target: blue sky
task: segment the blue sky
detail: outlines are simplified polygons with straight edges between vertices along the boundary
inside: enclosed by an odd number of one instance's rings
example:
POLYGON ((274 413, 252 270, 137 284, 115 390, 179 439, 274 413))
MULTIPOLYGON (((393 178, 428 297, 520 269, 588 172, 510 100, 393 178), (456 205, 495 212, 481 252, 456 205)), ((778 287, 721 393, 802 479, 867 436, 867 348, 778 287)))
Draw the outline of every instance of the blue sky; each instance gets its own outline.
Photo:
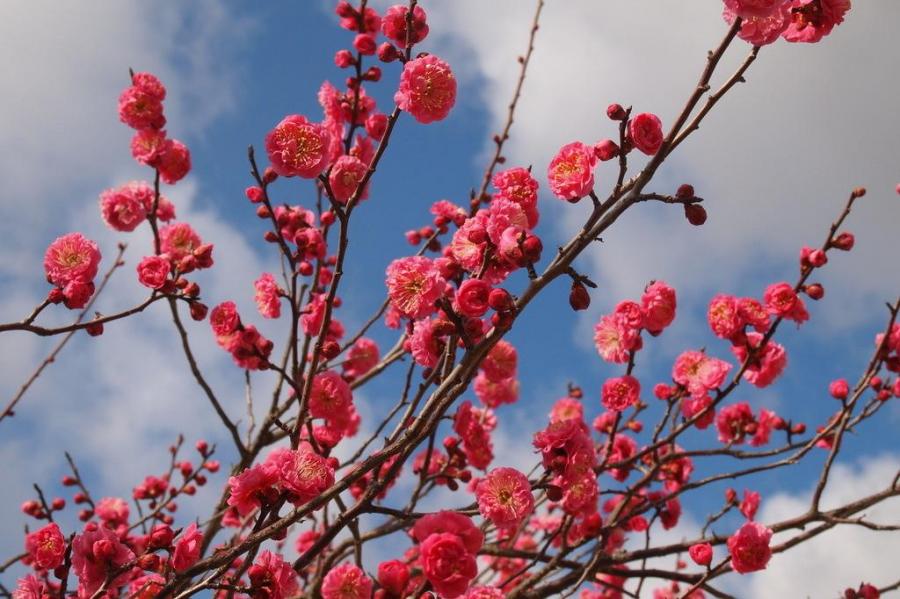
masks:
MULTIPOLYGON (((681 182, 693 183, 711 215, 702 229, 688 226, 679 210, 659 205, 638 206, 576 263, 599 283, 590 312, 576 315, 567 306, 568 287, 560 281, 532 304, 510 339, 519 348, 522 400, 500 412, 498 463, 520 464, 529 455, 521 430, 534 431, 570 379, 585 388, 589 418, 599 412, 599 385, 620 370, 599 361, 590 341, 594 321, 621 299, 636 299, 649 279, 666 279, 679 291, 679 319, 661 337, 648 340, 637 370, 645 389, 667 378, 674 358, 682 349, 703 347, 728 360, 728 348, 704 327, 706 302, 717 291, 760 297, 767 283, 795 278, 799 246, 818 244, 852 187, 865 184, 871 190, 847 223, 859 240, 856 251, 835 257, 821 275, 827 298, 809 306, 813 319, 799 330, 785 325, 777 338, 789 351, 789 368, 777 384, 761 392, 747 387, 733 397, 811 425, 824 422, 836 404, 825 394, 828 381, 840 375, 853 380, 869 358, 873 336, 887 318, 883 306, 898 290, 897 196, 897 83, 881 76, 900 68, 885 10, 898 16, 895 5, 856 5, 845 23, 816 47, 779 44, 765 49, 747 77, 659 173, 653 191, 670 192, 681 182)), ((199 279, 210 304, 233 298, 248 316, 252 310, 252 282, 262 270, 276 271, 278 263, 242 191, 250 183, 245 152, 287 113, 319 115, 315 92, 325 78, 339 85, 344 77, 331 58, 351 40, 324 3, 209 3, 151 8, 134 3, 100 3, 77 13, 45 5, 7 5, 0 9, 0 49, 15 50, 22 60, 0 66, 0 75, 16 84, 0 101, 0 173, 8 188, 0 207, 0 231, 10 249, 0 268, 1 320, 21 319, 45 292, 39 258, 50 239, 78 227, 99 240, 109 261, 118 237, 103 229, 95 203, 100 190, 146 175, 128 156, 129 130, 117 122, 114 103, 130 68, 158 72, 169 88, 169 131, 191 147, 195 169, 169 196, 203 237, 217 244, 217 267, 199 279)), ((178 431, 220 439, 211 410, 193 386, 179 355, 167 315, 158 309, 94 339, 78 338, 26 397, 14 421, 0 423, 0 459, 14 466, 0 495, 0 549, 16 551, 22 523, 17 507, 34 481, 51 488, 63 472, 62 450, 80 454, 99 495, 126 494, 142 475, 162 469, 167 445, 178 431)), ((447 59, 460 77, 459 101, 447 120, 426 127, 402 118, 364 206, 355 214, 340 317, 353 331, 384 299, 384 266, 410 251, 402 232, 428 223, 430 203, 442 197, 463 203, 480 181, 491 136, 502 122, 533 7, 530 2, 424 2, 433 30, 423 47, 447 59)), ((705 52, 725 33, 717 0, 676 8, 671 4, 609 2, 602 12, 588 2, 549 2, 507 156, 509 165, 532 165, 541 176, 557 147, 576 138, 589 143, 615 134, 602 112, 612 100, 658 114, 668 125, 699 74, 705 52)), ((851 487, 897 469, 900 411, 895 402, 846 445, 844 476, 851 487)), ((213 343, 206 324, 191 329, 200 357, 233 414, 242 414, 242 375, 213 343)), ((8 335, 1 339, 3 397, 10 396, 51 345, 39 339, 8 335)), ((736 487, 752 486, 782 507, 809 491, 823 455, 800 467, 767 474, 736 487)), ((542 180, 540 235, 549 251, 570 236, 585 211, 552 198, 542 180)), ((100 310, 113 311, 141 299, 132 266, 150 245, 147 236, 137 233, 100 310)), ((379 414, 397 393, 399 368, 358 397, 364 414, 379 414)), ((313 186, 291 179, 274 187, 276 200, 310 204, 313 186)), ((687 500, 688 521, 720 506, 721 487, 687 500)), ((368 88, 388 113, 399 66, 387 64, 382 82, 368 88)), ((615 173, 608 164, 597 169, 598 188, 607 191, 615 173)), ((726 57, 723 72, 737 64, 746 49, 739 45, 726 57)), ((698 445, 715 446, 713 430, 688 437, 698 445)), ((394 337, 382 328, 373 335, 385 349, 394 337)), ((898 545, 858 541, 882 553, 898 545)), ((897 520, 897 503, 883 514, 897 520)), ((280 340, 277 324, 263 328, 280 340)))

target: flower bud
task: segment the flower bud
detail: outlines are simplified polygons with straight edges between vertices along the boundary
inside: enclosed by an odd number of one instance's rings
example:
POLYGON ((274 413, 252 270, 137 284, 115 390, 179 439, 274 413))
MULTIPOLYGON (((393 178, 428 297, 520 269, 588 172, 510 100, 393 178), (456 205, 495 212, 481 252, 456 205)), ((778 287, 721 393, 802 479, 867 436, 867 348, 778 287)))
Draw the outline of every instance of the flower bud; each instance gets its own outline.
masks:
POLYGON ((66 502, 62 497, 57 497, 52 500, 51 504, 51 508, 56 511, 64 509, 66 502))
POLYGON ((832 246, 840 250, 849 251, 854 247, 855 239, 854 235, 849 232, 841 232, 832 242, 832 246))
POLYGON ((618 121, 624 120, 626 117, 626 111, 621 105, 617 103, 613 103, 608 106, 606 112, 607 115, 611 120, 618 121))
POLYGON ((547 498, 551 501, 559 501, 562 499, 563 495, 562 489, 560 487, 553 485, 548 485, 546 488, 546 492, 547 498))
POLYGON ((685 200, 691 199, 695 197, 695 191, 692 185, 688 184, 681 184, 676 191, 676 198, 680 199, 685 200))
POLYGON ((258 205, 256 212, 257 216, 262 219, 266 219, 270 217, 271 212, 267 206, 263 205, 258 205))
POLYGON ((377 82, 381 79, 382 75, 382 70, 377 66, 371 66, 363 75, 364 80, 372 81, 373 82, 377 82))
POLYGON ((836 379, 829 384, 829 392, 834 399, 844 400, 848 397, 849 391, 849 386, 846 379, 836 379))
POLYGON ((578 281, 573 281, 569 297, 569 303, 573 310, 578 311, 587 309, 590 305, 590 295, 584 284, 578 281))
POLYGON ((322 353, 326 360, 330 360, 336 357, 340 354, 340 347, 338 343, 333 340, 326 340, 322 346, 322 353))
POLYGON ((794 434, 803 435, 806 431, 806 425, 803 423, 798 423, 793 426, 791 432, 794 434))
POLYGON ((805 286, 804 290, 807 295, 813 300, 817 300, 821 299, 824 295, 824 289, 822 285, 818 283, 814 283, 809 285, 805 286))
POLYGON ((137 558, 136 564, 141 570, 154 572, 158 570, 162 559, 157 555, 152 553, 146 553, 137 558))
POLYGON ((397 50, 390 42, 383 42, 378 48, 376 53, 379 60, 386 63, 392 62, 398 59, 399 55, 397 50))
POLYGON ((198 301, 190 302, 190 309, 189 307, 191 318, 195 321, 202 321, 206 318, 208 311, 208 307, 203 303, 198 301))
POLYGON ((276 173, 272 167, 266 167, 263 174, 263 182, 266 184, 270 184, 278 178, 278 174, 276 173))
POLYGON ((102 322, 91 322, 86 325, 85 329, 88 335, 95 337, 102 335, 104 331, 104 326, 102 322))
POLYGON ((700 204, 684 204, 684 214, 689 223, 695 226, 701 226, 706 222, 707 218, 706 210, 700 204))
POLYGON ((355 60, 351 52, 347 49, 343 49, 338 51, 335 55, 334 59, 335 65, 339 68, 347 68, 355 64, 355 60))
POLYGON ((63 486, 73 486, 77 483, 77 479, 72 476, 68 475, 64 475, 66 476, 63 476, 61 482, 63 486))
POLYGON ((262 201, 264 197, 264 193, 261 187, 255 186, 251 186, 246 188, 245 193, 246 197, 250 200, 251 203, 258 203, 262 201))
POLYGON ((808 260, 812 266, 817 268, 823 266, 827 263, 827 256, 825 252, 820 249, 814 249, 809 253, 808 260))
POLYGON ((163 524, 158 524, 153 527, 149 535, 148 544, 149 549, 162 549, 170 546, 175 536, 173 531, 170 527, 163 524))
POLYGON ((376 48, 376 42, 374 36, 364 33, 360 33, 354 38, 353 45, 358 52, 363 55, 371 55, 375 54, 376 48))
POLYGON ((605 139, 595 144, 594 149, 595 156, 601 161, 608 161, 619 155, 619 147, 612 139, 605 139))
POLYGON ((511 295, 504 288, 495 288, 490 291, 488 298, 488 304, 490 308, 498 312, 506 312, 514 308, 514 302, 511 295))
POLYGON ((308 261, 301 261, 298 265, 298 272, 303 276, 311 276, 314 272, 314 268, 312 264, 308 261))

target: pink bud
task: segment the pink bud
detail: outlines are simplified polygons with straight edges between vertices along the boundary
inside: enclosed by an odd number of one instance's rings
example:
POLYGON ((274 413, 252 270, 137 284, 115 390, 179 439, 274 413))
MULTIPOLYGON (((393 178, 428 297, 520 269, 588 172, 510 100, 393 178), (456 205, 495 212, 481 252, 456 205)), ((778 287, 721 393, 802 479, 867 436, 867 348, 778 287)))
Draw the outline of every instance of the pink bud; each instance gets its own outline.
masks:
POLYGON ((836 399, 843 400, 847 398, 849 393, 849 387, 846 379, 838 379, 831 382, 829 386, 829 393, 836 399))
POLYGON ((340 68, 347 68, 355 64, 355 60, 352 53, 348 49, 343 49, 336 52, 334 59, 335 65, 340 68))
POLYGON ((712 546, 708 543, 699 543, 691 546, 688 551, 691 558, 697 565, 703 566, 707 566, 711 563, 713 554, 712 546))
POLYGON ((626 119, 626 111, 621 105, 617 103, 613 103, 608 106, 606 112, 609 119, 616 121, 620 121, 626 119))
POLYGON ((595 144, 594 149, 595 156, 601 161, 608 161, 619 155, 619 147, 612 139, 605 139, 595 144))
POLYGON ((392 62, 398 59, 399 54, 396 48, 390 42, 384 42, 378 47, 377 52, 378 59, 386 63, 392 62))
POLYGON ((353 44, 354 48, 362 55, 373 55, 376 50, 376 42, 374 36, 364 33, 360 33, 355 38, 353 44))

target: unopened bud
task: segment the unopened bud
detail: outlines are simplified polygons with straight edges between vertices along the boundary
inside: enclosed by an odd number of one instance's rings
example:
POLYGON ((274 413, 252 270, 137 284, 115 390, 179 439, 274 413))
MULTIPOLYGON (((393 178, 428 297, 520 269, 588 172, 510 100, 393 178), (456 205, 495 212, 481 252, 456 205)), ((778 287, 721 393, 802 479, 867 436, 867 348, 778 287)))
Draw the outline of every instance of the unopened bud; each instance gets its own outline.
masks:
POLYGON ((590 295, 584 284, 578 281, 573 281, 569 297, 569 303, 573 310, 578 311, 587 309, 590 305, 590 295))

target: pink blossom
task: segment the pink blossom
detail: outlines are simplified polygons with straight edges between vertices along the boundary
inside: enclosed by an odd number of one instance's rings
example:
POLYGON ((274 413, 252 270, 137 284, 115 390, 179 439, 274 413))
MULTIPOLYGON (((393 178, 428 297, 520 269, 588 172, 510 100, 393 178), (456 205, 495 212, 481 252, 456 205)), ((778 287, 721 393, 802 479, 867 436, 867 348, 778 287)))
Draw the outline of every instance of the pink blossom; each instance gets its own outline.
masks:
POLYGON ((509 342, 502 338, 488 353, 483 360, 480 366, 487 379, 496 382, 516 376, 517 366, 517 352, 514 346, 509 342))
POLYGON ((161 179, 166 183, 171 185, 176 183, 187 175, 191 168, 191 157, 187 146, 178 140, 171 139, 166 141, 162 147, 161 153, 158 161, 155 165, 159 172, 161 179))
POLYGON ((324 294, 313 294, 309 303, 303 309, 300 318, 300 323, 305 334, 316 336, 320 334, 324 319, 326 304, 324 294))
POLYGON ((469 463, 476 468, 485 470, 493 459, 492 446, 490 435, 490 429, 480 417, 479 411, 473 408, 471 402, 465 401, 459 407, 454 418, 453 429, 462 439, 464 452, 469 463))
POLYGON ((478 318, 484 315, 488 309, 488 298, 491 288, 490 284, 481 279, 470 278, 462 282, 456 293, 456 303, 460 312, 466 316, 478 318))
POLYGON ((760 409, 756 425, 756 430, 749 442, 751 446, 762 446, 768 443, 772 431, 778 421, 781 419, 774 413, 766 409, 760 409))
POLYGON ((437 219, 442 219, 447 223, 452 222, 459 226, 465 222, 467 215, 466 211, 459 206, 447 200, 438 200, 431 205, 430 213, 436 217, 436 224, 441 224, 437 219))
POLYGON ((324 418, 338 422, 345 422, 349 415, 349 407, 353 400, 352 391, 349 384, 336 372, 332 370, 327 370, 314 376, 309 399, 309 407, 310 415, 314 418, 324 418))
POLYGON ((175 544, 172 556, 172 567, 177 572, 181 572, 189 568, 199 560, 203 535, 198 529, 196 524, 192 523, 184 530, 175 544))
POLYGON ((308 444, 302 443, 297 450, 286 450, 278 465, 280 481, 284 488, 293 495, 292 501, 297 506, 312 500, 334 484, 334 468, 330 461, 314 452, 308 444))
POLYGON ((621 314, 615 313, 603 316, 595 326, 594 333, 594 341, 600 357, 609 362, 620 363, 628 363, 630 352, 639 349, 641 342, 639 330, 629 325, 626 318, 621 314))
POLYGON ((52 570, 62 564, 66 546, 66 541, 58 525, 54 523, 50 523, 42 528, 26 535, 25 542, 25 548, 34 565, 38 568, 52 570))
POLYGON ((315 178, 325 169, 328 159, 328 150, 331 140, 331 135, 325 127, 308 121, 305 117, 298 115, 289 115, 276 125, 274 129, 267 134, 265 141, 266 150, 274 171, 281 176, 299 176, 305 178, 315 178))
POLYGON ((190 255, 202 245, 202 241, 199 236, 188 223, 180 222, 167 225, 159 231, 161 251, 166 254, 174 261, 178 261, 187 256, 190 255))
POLYGON ((781 10, 786 0, 724 0, 726 9, 731 11, 736 15, 744 19, 756 17, 767 17, 781 10))
POLYGON ((707 316, 710 327, 715 335, 724 339, 730 339, 735 337, 738 333, 742 332, 745 323, 740 311, 738 299, 734 296, 722 294, 717 294, 710 302, 707 316))
POLYGON ((387 591, 391 595, 399 597, 402 596, 410 579, 410 569, 408 565, 399 560, 389 560, 391 561, 381 562, 378 566, 378 579, 379 585, 387 591))
POLYGON ((643 326, 652 335, 658 334, 672 323, 675 317, 676 307, 676 295, 675 290, 663 281, 654 281, 645 290, 641 300, 641 310, 643 314, 643 326))
POLYGON ((279 318, 281 309, 281 290, 272 274, 268 273, 264 273, 254 282, 255 290, 255 300, 258 309, 261 315, 266 318, 279 318))
POLYGON ((516 469, 504 467, 491 470, 478 484, 476 488, 476 496, 479 510, 481 514, 499 528, 514 528, 532 513, 534 506, 534 499, 528 478, 516 469))
POLYGON ((420 561, 425 575, 437 593, 448 599, 452 599, 463 594, 477 574, 477 566, 474 554, 469 551, 459 536, 449 533, 433 533, 420 543, 420 561))
POLYGON ((743 516, 752 522, 758 509, 760 501, 760 494, 757 492, 746 490, 744 492, 743 499, 740 504, 739 509, 743 516))
POLYGON ((246 469, 236 476, 230 477, 228 483, 230 490, 227 504, 235 508, 241 517, 247 516, 261 506, 262 500, 270 498, 272 494, 272 487, 278 480, 278 474, 270 467, 258 464, 246 469))
POLYGON ((551 190, 559 199, 573 201, 587 195, 592 191, 594 184, 593 170, 596 163, 596 157, 592 149, 581 142, 572 142, 562 147, 550 163, 548 170, 548 179, 551 190))
POLYGON ((133 158, 139 163, 145 165, 156 168, 159 164, 166 149, 167 139, 166 132, 162 130, 151 128, 145 128, 135 132, 130 143, 130 147, 133 158))
POLYGON ((379 361, 379 348, 375 341, 366 337, 361 337, 351 346, 347 352, 346 357, 342 366, 345 376, 354 378, 362 376, 371 370, 379 361))
POLYGON ((440 533, 449 533, 459 537, 467 551, 474 554, 481 548, 484 540, 483 534, 469 517, 452 511, 443 511, 423 516, 417 520, 410 532, 414 539, 421 543, 430 535, 440 533))
POLYGON ((46 584, 31 573, 23 578, 18 579, 16 588, 12 591, 12 599, 47 599, 52 596, 46 584))
POLYGON ((770 320, 767 311, 759 301, 753 298, 740 298, 738 306, 740 316, 751 326, 759 332, 763 332, 768 329, 770 320))
POLYGON ((581 401, 577 399, 569 397, 565 397, 556 401, 553 406, 549 415, 550 422, 574 419, 579 421, 583 420, 584 414, 583 415, 584 407, 581 401))
POLYGON ((687 419, 691 419, 698 417, 694 424, 699 430, 705 430, 713 421, 716 414, 714 409, 710 409, 712 403, 712 399, 708 394, 690 396, 683 399, 681 408, 683 416, 687 419))
POLYGON ((373 582, 359 567, 349 563, 344 563, 333 568, 326 574, 322 583, 321 592, 323 599, 371 599, 373 582))
POLYGON ((575 516, 583 516, 597 511, 597 500, 599 496, 599 489, 597 483, 596 476, 591 469, 582 467, 570 468, 560 477, 555 480, 555 484, 564 490, 562 505, 563 509, 567 514, 575 516))
POLYGON ((129 515, 129 504, 124 499, 116 497, 106 497, 97 501, 95 508, 96 515, 110 528, 114 529, 120 525, 127 524, 129 515))
POLYGON ((530 171, 521 167, 516 167, 495 173, 492 179, 492 184, 497 190, 494 194, 494 199, 501 199, 514 202, 522 207, 528 219, 528 228, 532 229, 537 226, 539 218, 537 207, 538 191, 539 185, 537 180, 532 177, 530 171))
POLYGON ((404 48, 410 45, 421 42, 427 36, 429 29, 427 24, 425 11, 418 5, 413 9, 411 34, 407 32, 408 7, 404 5, 393 5, 386 10, 381 21, 381 29, 385 36, 395 42, 399 47, 404 48))
POLYGON ((655 155, 661 146, 663 141, 663 135, 661 122, 657 116, 651 113, 641 113, 631 118, 629 125, 629 137, 636 148, 645 154, 650 155, 655 155))
POLYGON ((263 592, 259 596, 268 599, 287 599, 297 596, 300 590, 297 575, 290 564, 284 561, 282 557, 269 551, 263 551, 247 572, 253 589, 258 593, 263 592))
MULTIPOLYGON (((368 169, 362 161, 354 156, 344 155, 337 159, 332 166, 329 176, 329 184, 335 201, 341 204, 346 204, 357 191, 357 187, 364 177, 368 169)), ((368 184, 359 195, 358 200, 365 200, 368 196, 368 184)))
POLYGON ((90 283, 96 275, 101 257, 97 244, 78 233, 69 233, 58 238, 51 243, 46 251, 44 259, 44 266, 48 281, 61 288, 72 282, 90 283))
MULTIPOLYGON (((761 46, 773 43, 778 39, 791 23, 791 2, 787 0, 770 0, 776 5, 769 13, 760 15, 744 15, 738 35, 742 39, 755 46, 761 46)), ((737 12, 728 6, 741 0, 726 0, 726 6, 723 13, 723 17, 727 23, 732 24, 738 16, 737 12)))
POLYGON ((742 574, 765 569, 772 555, 769 545, 773 532, 761 524, 753 522, 747 522, 727 540, 727 544, 731 557, 732 568, 737 572, 742 574))
POLYGON ((160 129, 165 125, 165 119, 163 115, 163 106, 160 98, 141 87, 133 85, 125 89, 119 97, 118 104, 119 117, 121 122, 135 129, 153 128, 160 129))
MULTIPOLYGON (((755 357, 750 363, 744 372, 743 377, 752 384, 761 388, 770 385, 783 371, 787 364, 787 356, 783 346, 770 340, 761 351, 757 349, 755 357)), ((732 352, 742 364, 748 357, 747 347, 743 345, 732 346, 732 352)), ((758 348, 764 337, 758 333, 747 333, 747 340, 750 347, 758 348)))
POLYGON ((638 380, 628 374, 621 377, 608 378, 603 384, 601 397, 604 407, 612 411, 622 411, 631 406, 639 403, 640 385, 638 380))
POLYGON ((237 330, 241 325, 240 318, 235 303, 230 301, 225 301, 213 308, 210 315, 210 321, 214 334, 219 337, 229 336, 237 330))
MULTIPOLYGON (((107 575, 117 570, 134 559, 135 555, 127 546, 121 543, 116 533, 105 527, 89 523, 81 534, 75 537, 72 544, 72 570, 79 581, 78 597, 91 597, 107 580, 107 575)), ((114 588, 124 583, 130 573, 126 571, 111 580, 108 587, 114 588)))
POLYGON ((425 257, 415 256, 395 260, 386 268, 388 293, 392 305, 403 315, 412 319, 418 319, 426 317, 435 311, 435 302, 443 295, 446 284, 432 260, 425 257))
POLYGON ((162 102, 166 96, 166 89, 159 79, 151 73, 147 72, 139 72, 132 75, 132 85, 137 88, 149 97, 162 102))
POLYGON ((850 9, 851 5, 850 0, 792 0, 791 5, 791 19, 788 28, 784 31, 783 36, 788 42, 800 42, 813 43, 817 42, 830 33, 835 26, 843 22, 844 16, 850 9))
POLYGON ((425 368, 434 368, 437 364, 444 345, 439 336, 435 334, 434 320, 430 319, 423 319, 414 322, 412 333, 407 340, 408 350, 417 364, 425 368))
POLYGON ((766 290, 764 296, 767 311, 771 314, 776 316, 797 322, 799 324, 809 319, 809 315, 802 300, 794 290, 792 286, 785 282, 781 282, 769 286, 766 290))
POLYGON ((505 379, 491 380, 483 370, 476 376, 473 386, 476 395, 481 403, 490 408, 495 408, 503 404, 510 404, 514 403, 518 400, 519 392, 519 384, 514 375, 505 379))
POLYGON ((730 364, 722 360, 710 357, 700 351, 685 351, 677 358, 673 368, 672 375, 673 381, 686 388, 691 395, 700 396, 720 387, 724 382, 731 368, 730 364))
POLYGON ((399 88, 393 98, 400 109, 409 112, 419 123, 426 124, 446 118, 456 101, 457 83, 449 65, 434 55, 427 55, 420 58, 414 58, 405 64, 401 75, 399 88))
POLYGON ((108 226, 114 230, 122 232, 131 232, 146 218, 147 210, 141 200, 135 192, 134 183, 124 185, 118 188, 109 189, 100 194, 100 204, 101 216, 108 226))
POLYGON ((487 212, 487 218, 485 224, 485 229, 491 242, 495 245, 501 245, 501 238, 506 230, 512 227, 522 231, 527 231, 528 219, 522 206, 512 201, 508 200, 495 198, 488 207, 487 212))
POLYGON ((171 269, 171 263, 163 256, 145 256, 137 266, 138 279, 141 284, 148 288, 158 290, 164 287, 168 279, 171 269))
POLYGON ((708 543, 698 543, 690 546, 688 552, 692 560, 698 565, 703 566, 707 566, 711 564, 713 553, 712 546, 708 543))
POLYGON ((755 427, 755 421, 749 404, 742 402, 725 407, 720 410, 716 418, 716 423, 719 441, 729 444, 742 444, 748 431, 746 429, 755 427))

